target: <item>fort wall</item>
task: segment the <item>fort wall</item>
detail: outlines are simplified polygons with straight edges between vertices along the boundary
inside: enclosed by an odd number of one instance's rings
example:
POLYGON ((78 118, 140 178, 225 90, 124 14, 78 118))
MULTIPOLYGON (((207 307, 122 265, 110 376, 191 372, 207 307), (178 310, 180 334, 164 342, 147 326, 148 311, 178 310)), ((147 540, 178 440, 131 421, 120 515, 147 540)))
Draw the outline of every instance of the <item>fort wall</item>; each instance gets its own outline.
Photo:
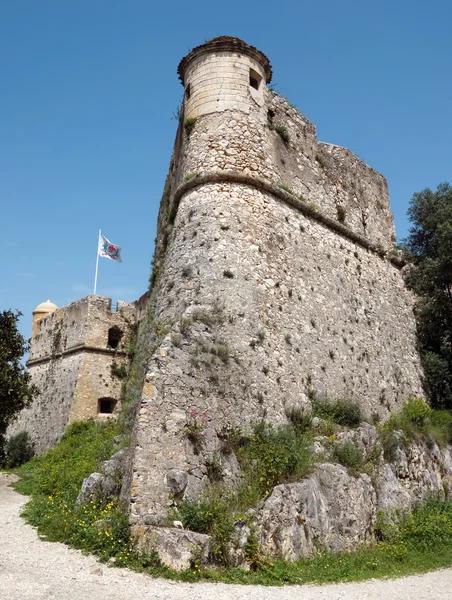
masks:
MULTIPOLYGON (((184 58, 179 69, 184 84, 190 82, 190 96, 185 105, 161 205, 154 269, 154 320, 168 327, 166 337, 148 340, 155 353, 148 370, 134 433, 132 484, 129 491, 131 517, 135 532, 143 533, 143 526, 165 523, 168 505, 175 493, 174 480, 179 480, 178 497, 195 498, 208 483, 206 462, 221 451, 222 434, 230 427, 247 428, 261 419, 273 425, 285 422, 291 408, 308 409, 312 395, 349 398, 359 402, 368 419, 387 416, 412 394, 422 395, 421 369, 416 349, 412 298, 403 281, 400 260, 391 252, 395 238, 386 180, 348 150, 316 141, 315 127, 284 100, 265 86, 265 75, 260 82, 263 103, 257 102, 249 77, 251 65, 232 48, 228 56, 213 47, 210 63, 196 48, 192 59, 184 58), (194 448, 186 431, 199 424, 203 414, 203 451, 194 448), (211 82, 204 69, 219 65, 218 76, 229 83, 211 82), (219 89, 237 90, 234 102, 219 89), (198 119, 187 128, 186 115, 198 119), (213 103, 214 94, 221 94, 220 102, 213 103), (195 97, 205 99, 195 106, 195 97), (245 83, 249 94, 244 98, 245 83)), ((265 58, 257 58, 266 74, 265 58)))

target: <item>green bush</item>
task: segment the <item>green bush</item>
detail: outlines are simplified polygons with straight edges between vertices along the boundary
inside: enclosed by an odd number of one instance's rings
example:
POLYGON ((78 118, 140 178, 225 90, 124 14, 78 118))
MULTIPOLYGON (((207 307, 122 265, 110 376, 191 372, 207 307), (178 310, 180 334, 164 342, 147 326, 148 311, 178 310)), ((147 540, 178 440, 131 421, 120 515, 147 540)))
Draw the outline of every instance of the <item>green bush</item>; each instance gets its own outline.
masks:
POLYGON ((424 423, 427 418, 431 417, 433 410, 420 398, 415 398, 410 396, 407 402, 403 405, 402 410, 403 415, 410 421, 416 425, 420 426, 424 423))
POLYGON ((115 362, 117 361, 113 361, 110 368, 111 368, 111 373, 113 377, 116 377, 120 379, 124 379, 127 375, 128 372, 127 367, 125 364, 119 364, 115 362))
POLYGON ((309 449, 310 437, 304 435, 299 432, 291 425, 282 426, 274 428, 261 424, 255 428, 254 432, 236 452, 240 465, 247 474, 250 487, 256 487, 260 498, 268 495, 276 485, 283 482, 295 480, 302 477, 312 469, 313 462, 311 453, 309 449))
POLYGON ((351 442, 346 442, 342 443, 337 443, 333 445, 332 456, 333 460, 348 468, 352 473, 356 473, 364 466, 364 455, 360 448, 351 442))
POLYGON ((452 416, 451 412, 444 410, 436 410, 434 409, 425 427, 426 433, 432 436, 441 447, 452 443, 452 416))
POLYGON ((213 489, 208 492, 197 502, 184 502, 178 508, 178 514, 185 528, 202 533, 208 534, 212 536, 211 545, 211 557, 220 564, 227 564, 229 559, 229 541, 234 530, 234 520, 231 513, 231 501, 226 493, 221 493, 217 490, 213 489))
POLYGON ((350 427, 355 427, 359 425, 361 421, 361 409, 358 404, 346 398, 341 398, 334 401, 329 399, 321 400, 314 398, 312 401, 312 408, 314 416, 336 423, 339 425, 350 427))
POLYGON ((6 443, 5 450, 7 466, 11 468, 17 467, 23 464, 29 460, 34 456, 34 445, 30 439, 28 432, 24 431, 9 438, 6 443))
POLYGON ((312 413, 297 407, 293 407, 293 408, 286 410, 286 415, 288 419, 297 433, 303 433, 307 431, 311 428, 312 424, 312 413))
POLYGON ((422 399, 410 397, 400 411, 391 414, 389 420, 383 425, 377 425, 386 460, 394 460, 396 449, 406 445, 417 439, 424 440, 434 439, 441 446, 452 442, 452 414, 445 410, 431 409, 422 399))

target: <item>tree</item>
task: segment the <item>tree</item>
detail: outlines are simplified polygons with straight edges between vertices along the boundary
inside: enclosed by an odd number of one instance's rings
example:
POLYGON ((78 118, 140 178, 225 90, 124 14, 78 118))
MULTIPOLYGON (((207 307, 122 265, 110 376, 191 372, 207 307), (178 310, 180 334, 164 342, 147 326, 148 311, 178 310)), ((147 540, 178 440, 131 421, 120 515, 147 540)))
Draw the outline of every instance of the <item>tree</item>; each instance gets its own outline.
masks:
POLYGON ((7 310, 0 313, 0 461, 4 460, 4 449, 5 435, 8 425, 20 411, 30 403, 33 397, 37 393, 37 389, 31 382, 30 374, 26 370, 20 360, 29 347, 23 336, 19 332, 17 328, 18 320, 22 313, 18 311, 7 310))
POLYGON ((452 188, 447 182, 439 185, 435 193, 428 188, 414 195, 410 203, 408 214, 413 224, 404 244, 409 253, 413 264, 407 274, 407 283, 418 295, 416 311, 419 344, 425 375, 426 388, 433 406, 452 409, 452 188))

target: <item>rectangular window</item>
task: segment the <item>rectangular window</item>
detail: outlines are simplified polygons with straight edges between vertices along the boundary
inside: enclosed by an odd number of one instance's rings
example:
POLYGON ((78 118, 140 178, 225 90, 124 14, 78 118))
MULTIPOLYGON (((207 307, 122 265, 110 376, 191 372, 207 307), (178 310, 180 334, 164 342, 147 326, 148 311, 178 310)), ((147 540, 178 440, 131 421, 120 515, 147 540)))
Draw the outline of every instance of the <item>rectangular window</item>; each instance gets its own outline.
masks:
POLYGON ((251 69, 250 68, 249 78, 249 82, 250 86, 257 90, 259 90, 262 79, 262 77, 255 70, 251 69))

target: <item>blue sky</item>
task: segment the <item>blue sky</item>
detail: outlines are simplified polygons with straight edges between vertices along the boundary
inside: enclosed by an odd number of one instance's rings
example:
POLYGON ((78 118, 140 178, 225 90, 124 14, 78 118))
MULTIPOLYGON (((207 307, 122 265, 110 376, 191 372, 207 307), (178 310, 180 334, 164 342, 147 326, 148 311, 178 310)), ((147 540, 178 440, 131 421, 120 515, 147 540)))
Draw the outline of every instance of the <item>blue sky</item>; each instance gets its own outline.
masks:
POLYGON ((0 0, 0 230, 4 256, 0 281, 0 310, 15 308, 22 310, 21 331, 30 336, 32 309, 47 298, 61 306, 92 292, 98 228, 123 249, 123 264, 100 259, 98 293, 117 299, 134 300, 147 289, 159 202, 175 136, 176 122, 172 117, 182 97, 182 88, 175 73, 179 60, 193 47, 217 35, 236 35, 265 52, 272 62, 276 89, 317 126, 318 139, 347 147, 387 177, 398 237, 407 235, 406 209, 413 193, 452 179, 452 38, 450 31, 452 4, 449 0, 414 1, 398 0, 325 0, 197 2, 154 3, 149 0, 38 0, 0 0))

